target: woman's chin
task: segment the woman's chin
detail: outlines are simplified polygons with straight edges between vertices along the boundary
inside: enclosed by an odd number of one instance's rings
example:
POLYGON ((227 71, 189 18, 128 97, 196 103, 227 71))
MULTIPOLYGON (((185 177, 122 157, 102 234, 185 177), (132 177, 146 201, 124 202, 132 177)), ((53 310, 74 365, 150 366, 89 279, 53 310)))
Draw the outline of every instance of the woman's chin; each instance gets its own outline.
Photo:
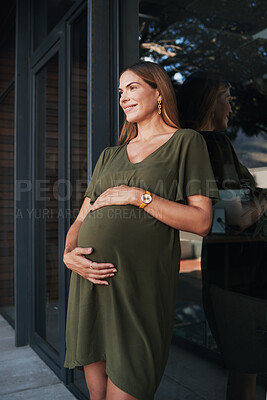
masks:
POLYGON ((138 118, 135 117, 130 115, 126 115, 126 118, 127 122, 132 123, 137 123, 138 122, 138 118))

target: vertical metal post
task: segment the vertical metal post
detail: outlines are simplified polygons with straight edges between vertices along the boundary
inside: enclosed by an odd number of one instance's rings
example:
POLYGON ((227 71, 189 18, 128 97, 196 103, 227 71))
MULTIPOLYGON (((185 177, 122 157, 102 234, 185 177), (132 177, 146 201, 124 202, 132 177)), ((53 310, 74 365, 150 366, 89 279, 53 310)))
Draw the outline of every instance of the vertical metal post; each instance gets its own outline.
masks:
POLYGON ((120 3, 120 68, 121 70, 130 65, 139 62, 139 4, 139 0, 121 0, 120 3))
POLYGON ((29 203, 30 188, 31 184, 29 174, 29 138, 28 115, 28 60, 29 38, 28 30, 29 22, 28 6, 25 4, 25 0, 17 0, 16 21, 16 50, 15 73, 15 174, 14 207, 14 221, 15 225, 14 230, 14 241, 15 245, 14 252, 15 284, 15 340, 16 346, 22 346, 28 344, 28 322, 29 318, 28 309, 28 276, 29 272, 28 265, 28 252, 29 222, 27 214, 27 207, 29 203), (17 211, 20 211, 21 218, 16 218, 17 211))

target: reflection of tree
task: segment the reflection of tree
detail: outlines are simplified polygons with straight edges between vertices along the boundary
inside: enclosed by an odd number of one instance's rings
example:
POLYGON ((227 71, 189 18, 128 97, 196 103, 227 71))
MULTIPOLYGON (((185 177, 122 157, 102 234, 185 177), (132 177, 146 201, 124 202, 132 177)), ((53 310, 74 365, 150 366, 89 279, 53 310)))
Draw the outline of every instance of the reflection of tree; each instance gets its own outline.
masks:
POLYGON ((249 136, 256 135, 262 131, 267 133, 266 105, 267 83, 266 79, 267 63, 267 40, 263 37, 267 34, 263 32, 267 25, 267 14, 264 0, 256 1, 239 0, 235 2, 228 0, 224 1, 216 0, 212 2, 205 0, 186 1, 182 0, 172 0, 161 2, 157 0, 140 1, 140 13, 152 15, 152 20, 145 16, 140 18, 140 55, 142 59, 150 59, 163 65, 176 85, 191 73, 200 68, 209 71, 218 73, 231 82, 235 92, 234 107, 236 111, 232 119, 230 129, 234 137, 240 127, 249 136))
POLYGON ((248 136, 256 135, 260 133, 267 138, 267 99, 266 95, 261 94, 253 84, 245 86, 239 83, 236 83, 232 91, 234 95, 232 105, 233 111, 234 113, 231 119, 231 125, 229 131, 231 139, 235 139, 235 138, 241 126, 243 130, 248 136))

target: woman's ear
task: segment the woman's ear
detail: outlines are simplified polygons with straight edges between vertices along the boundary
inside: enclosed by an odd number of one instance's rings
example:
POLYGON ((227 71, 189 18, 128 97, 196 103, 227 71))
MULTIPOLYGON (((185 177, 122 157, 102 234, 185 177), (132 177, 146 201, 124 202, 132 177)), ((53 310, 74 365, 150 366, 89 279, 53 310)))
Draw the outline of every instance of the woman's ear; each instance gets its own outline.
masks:
POLYGON ((162 102, 162 98, 159 92, 157 90, 158 98, 157 100, 161 100, 162 102))

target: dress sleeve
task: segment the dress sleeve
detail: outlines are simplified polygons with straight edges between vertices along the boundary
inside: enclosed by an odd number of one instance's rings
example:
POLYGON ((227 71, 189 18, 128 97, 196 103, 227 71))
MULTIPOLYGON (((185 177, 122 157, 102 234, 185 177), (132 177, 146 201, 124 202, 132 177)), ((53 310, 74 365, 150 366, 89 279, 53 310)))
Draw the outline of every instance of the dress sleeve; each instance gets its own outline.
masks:
POLYGON ((198 132, 192 130, 188 130, 185 135, 184 138, 178 164, 178 186, 177 190, 176 201, 186 203, 187 196, 198 195, 206 196, 210 198, 215 202, 219 199, 219 195, 211 164, 205 140, 198 132))
POLYGON ((90 198, 91 202, 95 201, 97 197, 96 193, 97 191, 97 186, 99 183, 99 179, 104 166, 107 158, 107 152, 108 148, 105 148, 100 155, 98 160, 95 166, 91 179, 83 197, 85 198, 86 197, 90 198))

